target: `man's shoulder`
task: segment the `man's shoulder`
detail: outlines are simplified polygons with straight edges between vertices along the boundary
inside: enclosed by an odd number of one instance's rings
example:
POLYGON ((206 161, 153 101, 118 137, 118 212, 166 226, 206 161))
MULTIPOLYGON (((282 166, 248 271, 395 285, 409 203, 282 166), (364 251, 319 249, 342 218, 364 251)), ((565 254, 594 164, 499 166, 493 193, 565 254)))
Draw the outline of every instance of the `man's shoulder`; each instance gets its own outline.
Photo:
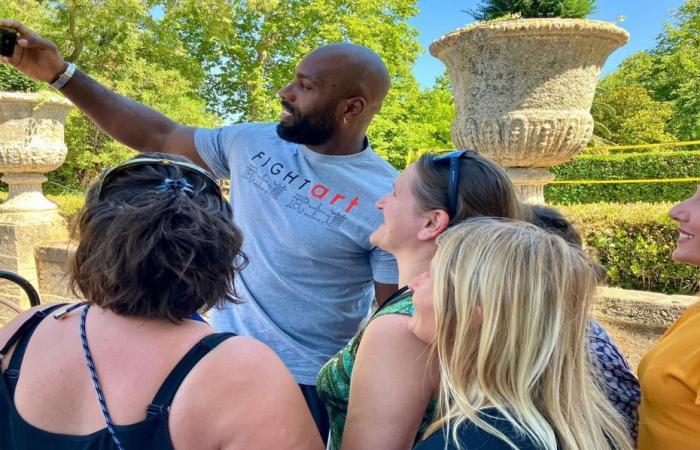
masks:
POLYGON ((210 141, 217 141, 225 147, 242 140, 271 139, 280 139, 277 135, 274 123, 250 122, 252 123, 243 123, 223 125, 218 127, 208 128, 197 128, 195 131, 195 142, 199 141, 203 143, 210 141))
POLYGON ((221 132, 235 134, 240 136, 253 137, 259 136, 279 138, 276 132, 276 123, 260 122, 250 122, 248 123, 244 123, 225 125, 218 128, 221 132))
MULTIPOLYGON (((375 149, 369 148, 367 151, 367 157, 364 161, 365 164, 363 168, 365 172, 369 172, 375 182, 382 184, 391 185, 398 176, 400 172, 386 160, 376 153, 375 149)), ((381 185, 384 190, 387 187, 383 185, 381 185)))
POLYGON ((382 170, 388 175, 394 177, 398 176, 399 172, 395 167, 391 165, 388 161, 379 155, 374 149, 370 147, 368 155, 368 163, 375 165, 378 170, 382 170))

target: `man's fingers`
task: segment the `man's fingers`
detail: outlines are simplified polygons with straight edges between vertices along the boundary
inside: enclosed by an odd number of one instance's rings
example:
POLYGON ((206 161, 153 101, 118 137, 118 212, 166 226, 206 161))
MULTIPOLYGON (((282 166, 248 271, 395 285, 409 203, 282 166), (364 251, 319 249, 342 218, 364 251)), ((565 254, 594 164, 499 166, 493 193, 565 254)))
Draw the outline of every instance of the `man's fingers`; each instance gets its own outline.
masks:
POLYGON ((26 26, 17 20, 11 19, 0 19, 0 26, 15 29, 19 34, 19 38, 17 42, 17 45, 24 48, 47 49, 54 49, 55 45, 50 41, 40 37, 26 26))
POLYGON ((17 41, 17 45, 23 48, 29 48, 41 50, 47 50, 56 49, 55 45, 51 41, 41 38, 34 33, 30 33, 30 34, 21 38, 17 41))
POLYGON ((0 19, 0 26, 5 27, 12 28, 16 30, 23 37, 33 32, 28 27, 19 21, 14 19, 0 19))

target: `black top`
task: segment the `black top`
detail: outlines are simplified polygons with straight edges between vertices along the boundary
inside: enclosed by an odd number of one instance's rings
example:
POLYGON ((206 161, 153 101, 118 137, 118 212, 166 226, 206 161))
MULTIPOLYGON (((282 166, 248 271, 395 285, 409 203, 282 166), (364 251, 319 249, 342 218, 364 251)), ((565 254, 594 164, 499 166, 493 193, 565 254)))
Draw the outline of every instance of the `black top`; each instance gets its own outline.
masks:
MULTIPOLYGON (((474 425, 473 423, 468 421, 461 426, 458 432, 459 441, 462 450, 513 450, 506 442, 474 425)), ((542 450, 527 437, 516 433, 511 424, 494 408, 484 410, 485 414, 481 414, 481 418, 499 431, 506 435, 520 450, 542 450)), ((416 446, 413 450, 458 450, 451 436, 452 428, 450 434, 446 434, 446 427, 435 432, 416 446)))
MULTIPOLYGON (((9 450, 49 449, 56 450, 113 450, 117 448, 111 436, 106 428, 84 436, 67 435, 47 432, 37 428, 23 420, 18 413, 13 400, 23 357, 28 343, 34 331, 43 318, 62 305, 55 305, 37 313, 21 326, 0 352, 4 356, 16 341, 17 345, 10 361, 8 368, 0 379, 0 449, 9 450)), ((168 412, 173 399, 181 383, 196 364, 215 347, 226 339, 234 335, 230 333, 219 333, 204 337, 181 359, 163 383, 152 402, 147 408, 147 416, 145 420, 134 424, 115 426, 115 430, 124 448, 132 449, 174 450, 170 437, 168 425, 168 412)))

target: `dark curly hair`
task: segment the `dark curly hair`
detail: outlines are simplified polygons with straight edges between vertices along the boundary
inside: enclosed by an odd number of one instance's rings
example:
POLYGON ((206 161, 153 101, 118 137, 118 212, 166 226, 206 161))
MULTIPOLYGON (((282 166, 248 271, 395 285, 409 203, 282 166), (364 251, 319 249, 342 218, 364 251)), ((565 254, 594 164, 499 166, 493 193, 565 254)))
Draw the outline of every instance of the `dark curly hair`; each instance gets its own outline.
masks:
MULTIPOLYGON (((126 168, 114 175, 100 193, 101 180, 94 184, 88 191, 85 205, 78 218, 77 225, 80 241, 70 265, 70 279, 73 292, 79 293, 91 303, 121 315, 165 319, 176 323, 198 311, 205 311, 226 301, 238 303, 233 278, 248 262, 241 248, 243 241, 242 233, 233 222, 231 207, 208 178, 172 164, 148 164, 126 168), (158 190, 166 178, 188 181, 192 188, 189 193, 180 189, 158 190)), ((135 158, 152 158, 191 163, 186 158, 175 155, 156 153, 142 153, 135 158)))

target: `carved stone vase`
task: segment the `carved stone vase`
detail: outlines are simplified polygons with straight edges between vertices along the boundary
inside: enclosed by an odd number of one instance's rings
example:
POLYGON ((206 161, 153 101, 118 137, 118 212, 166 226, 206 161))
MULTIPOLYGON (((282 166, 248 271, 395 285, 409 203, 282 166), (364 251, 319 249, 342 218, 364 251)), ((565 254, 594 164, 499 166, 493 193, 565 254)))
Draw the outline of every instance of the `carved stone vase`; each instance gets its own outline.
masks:
POLYGON ((593 121, 590 110, 601 69, 610 53, 627 42, 629 35, 625 30, 606 22, 578 19, 551 19, 547 18, 480 22, 450 33, 433 42, 430 47, 431 54, 446 63, 454 91, 456 115, 452 128, 452 139, 457 148, 472 148, 503 166, 519 190, 523 202, 544 203, 544 185, 554 179, 547 167, 566 162, 579 152, 592 137, 593 121))
MULTIPOLYGON (((29 94, 10 92, 0 92, 0 171, 3 181, 9 185, 8 198, 0 204, 0 269, 7 270, 20 274, 38 287, 38 283, 34 251, 37 245, 50 242, 66 241, 68 237, 65 224, 58 212, 57 206, 44 196, 41 187, 46 178, 43 174, 59 167, 64 161, 68 150, 64 141, 64 128, 67 115, 73 106, 70 102, 47 93, 29 94)), ((0 296, 17 302, 20 307, 28 307, 28 300, 13 287, 2 285, 0 296)))

